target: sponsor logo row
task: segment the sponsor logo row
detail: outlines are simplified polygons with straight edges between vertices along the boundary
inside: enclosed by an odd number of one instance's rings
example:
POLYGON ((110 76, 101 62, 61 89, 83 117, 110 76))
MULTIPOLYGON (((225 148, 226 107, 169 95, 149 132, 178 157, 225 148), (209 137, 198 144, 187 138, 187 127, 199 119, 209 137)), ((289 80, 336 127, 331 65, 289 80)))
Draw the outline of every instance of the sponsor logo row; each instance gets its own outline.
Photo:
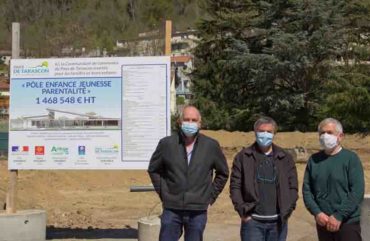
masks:
MULTIPOLYGON (((67 147, 56 146, 48 147, 51 148, 47 150, 45 146, 35 146, 31 148, 29 147, 31 146, 12 146, 11 149, 12 154, 29 154, 33 153, 34 155, 39 156, 45 155, 46 151, 53 155, 67 155, 71 154, 71 148, 67 147)), ((112 145, 114 146, 102 147, 95 147, 94 150, 95 154, 118 154, 119 152, 119 146, 117 145, 112 145)), ((80 145, 74 150, 72 151, 76 152, 79 156, 83 156, 86 155, 87 150, 86 146, 82 145, 80 145)))

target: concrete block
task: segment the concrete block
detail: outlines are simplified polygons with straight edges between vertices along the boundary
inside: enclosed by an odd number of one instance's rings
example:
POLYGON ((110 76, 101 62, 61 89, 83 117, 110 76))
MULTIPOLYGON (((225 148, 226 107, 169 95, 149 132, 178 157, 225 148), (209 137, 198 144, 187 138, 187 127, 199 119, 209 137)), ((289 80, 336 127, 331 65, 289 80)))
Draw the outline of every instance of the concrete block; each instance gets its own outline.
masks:
POLYGON ((8 214, 4 211, 0 212, 0 241, 46 241, 46 211, 42 210, 22 210, 12 214, 8 214))
POLYGON ((160 225, 160 218, 157 216, 147 216, 149 217, 144 217, 138 220, 138 241, 157 241, 159 237, 160 225))
POLYGON ((370 221, 370 195, 368 194, 364 196, 364 199, 362 203, 361 210, 361 219, 360 224, 361 222, 361 228, 362 240, 370 240, 370 231, 369 227, 370 221))
POLYGON ((292 155, 294 161, 298 163, 306 163, 308 160, 310 154, 305 147, 301 146, 297 146, 293 148, 286 148, 285 150, 292 155))

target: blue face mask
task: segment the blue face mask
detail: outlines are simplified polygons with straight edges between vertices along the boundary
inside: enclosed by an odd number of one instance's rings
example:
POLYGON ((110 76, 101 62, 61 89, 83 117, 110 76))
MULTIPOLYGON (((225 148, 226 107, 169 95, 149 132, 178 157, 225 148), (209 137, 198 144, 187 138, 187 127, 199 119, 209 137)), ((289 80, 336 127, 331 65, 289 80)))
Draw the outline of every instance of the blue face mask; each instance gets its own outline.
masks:
POLYGON ((273 140, 274 134, 267 132, 256 132, 256 142, 257 142, 259 146, 263 147, 267 147, 271 145, 273 140))
POLYGON ((194 136, 199 130, 198 124, 195 122, 183 122, 181 126, 181 128, 182 132, 186 135, 184 136, 190 137, 194 136))

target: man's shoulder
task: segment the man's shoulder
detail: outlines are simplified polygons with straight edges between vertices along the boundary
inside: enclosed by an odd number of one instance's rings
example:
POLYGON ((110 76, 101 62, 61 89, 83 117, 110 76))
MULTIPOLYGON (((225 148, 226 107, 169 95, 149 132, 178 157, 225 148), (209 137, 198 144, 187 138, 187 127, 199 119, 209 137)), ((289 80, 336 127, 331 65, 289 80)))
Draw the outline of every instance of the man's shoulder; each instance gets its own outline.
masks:
POLYGON ((254 153, 256 152, 256 151, 253 144, 252 145, 244 147, 237 153, 235 157, 241 157, 247 155, 245 156, 250 156, 254 153))
POLYGON ((341 152, 342 152, 343 155, 357 156, 356 152, 355 152, 351 150, 346 148, 342 148, 341 152))
POLYGON ((328 158, 328 157, 323 150, 319 150, 321 151, 318 151, 312 154, 309 159, 309 163, 318 163, 328 158))
POLYGON ((204 142, 219 146, 219 142, 215 139, 206 135, 205 135, 201 133, 199 133, 198 136, 198 138, 204 142))
POLYGON ((160 143, 163 144, 167 144, 175 142, 177 142, 179 139, 177 132, 176 134, 172 134, 168 136, 166 136, 160 139, 160 143))
POLYGON ((350 163, 357 162, 361 162, 360 158, 359 157, 356 152, 353 151, 345 148, 342 148, 341 152, 342 154, 342 158, 343 158, 350 161, 350 163))
POLYGON ((283 157, 287 157, 292 158, 292 155, 284 148, 280 146, 275 144, 274 142, 273 144, 273 152, 277 154, 279 156, 283 157))
POLYGON ((334 156, 329 156, 322 150, 319 151, 311 155, 310 160, 308 161, 315 163, 319 163, 329 158, 329 157, 332 158, 340 160, 342 160, 340 159, 352 161, 350 160, 359 160, 359 158, 357 154, 353 151, 345 148, 342 148, 342 149, 339 153, 334 156))

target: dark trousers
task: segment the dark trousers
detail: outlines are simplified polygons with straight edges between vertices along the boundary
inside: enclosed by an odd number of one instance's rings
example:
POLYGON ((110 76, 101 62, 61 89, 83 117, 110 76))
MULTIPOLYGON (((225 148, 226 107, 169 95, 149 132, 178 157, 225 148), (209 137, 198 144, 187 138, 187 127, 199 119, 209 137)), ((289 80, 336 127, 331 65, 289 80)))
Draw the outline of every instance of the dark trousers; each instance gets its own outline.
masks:
POLYGON ((240 231, 242 241, 285 241, 287 237, 287 223, 281 224, 278 221, 274 222, 264 222, 251 219, 246 222, 242 222, 241 227, 241 233, 240 231))
POLYGON ((168 209, 164 209, 161 218, 161 226, 159 238, 159 241, 178 241, 184 231, 184 241, 203 241, 203 233, 206 225, 207 219, 207 210, 201 211, 177 210, 168 209))
POLYGON ((361 227, 359 222, 354 222, 356 223, 342 223, 339 230, 340 231, 334 232, 327 231, 325 227, 322 227, 318 225, 316 226, 317 228, 318 237, 319 241, 362 241, 361 232, 361 227))

